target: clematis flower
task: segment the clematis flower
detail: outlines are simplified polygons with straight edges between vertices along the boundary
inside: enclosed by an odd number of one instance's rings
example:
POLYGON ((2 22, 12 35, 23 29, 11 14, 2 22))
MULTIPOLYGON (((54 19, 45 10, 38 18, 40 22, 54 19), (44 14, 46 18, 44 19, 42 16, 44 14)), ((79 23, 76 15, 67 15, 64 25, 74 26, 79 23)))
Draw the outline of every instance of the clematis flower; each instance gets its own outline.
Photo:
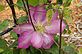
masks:
MULTIPOLYGON (((60 31, 60 19, 58 19, 58 11, 55 11, 52 16, 51 20, 48 22, 46 15, 47 10, 46 12, 45 7, 45 6, 40 7, 42 6, 39 6, 35 7, 30 7, 30 11, 31 15, 30 13, 35 29, 37 30, 35 32, 31 23, 27 23, 19 25, 18 25, 12 30, 15 32, 20 35, 18 39, 18 48, 27 48, 31 45, 36 48, 40 48, 49 49, 54 43, 54 39, 53 35, 59 33, 60 31)), ((62 22, 62 32, 64 30, 66 26, 64 22, 62 22)))

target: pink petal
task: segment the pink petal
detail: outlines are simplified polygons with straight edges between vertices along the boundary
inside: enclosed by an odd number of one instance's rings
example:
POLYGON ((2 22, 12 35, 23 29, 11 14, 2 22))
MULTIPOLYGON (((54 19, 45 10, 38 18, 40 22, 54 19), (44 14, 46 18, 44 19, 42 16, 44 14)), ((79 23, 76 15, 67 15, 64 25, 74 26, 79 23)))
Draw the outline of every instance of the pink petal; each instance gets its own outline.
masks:
POLYGON ((49 49, 54 43, 54 38, 53 40, 54 37, 48 34, 43 34, 43 43, 42 47, 45 49, 49 49))
MULTIPOLYGON (((55 20, 53 23, 47 26, 45 26, 46 31, 47 33, 56 34, 60 32, 60 20, 55 20)), ((64 22, 62 22, 62 33, 63 31, 64 30, 66 26, 64 22)))
POLYGON ((53 24, 53 20, 54 21, 58 19, 58 10, 56 10, 55 13, 53 13, 51 21, 53 24))
MULTIPOLYGON (((29 6, 31 7, 29 7, 30 9, 30 13, 33 23, 35 23, 35 20, 32 18, 34 18, 33 14, 34 15, 36 8, 36 7, 29 6)), ((29 18, 30 18, 30 17, 29 16, 29 18)), ((30 22, 30 19, 29 20, 30 22)))
POLYGON ((18 34, 20 34, 25 31, 31 31, 29 30, 33 31, 33 28, 31 24, 30 23, 26 23, 24 24, 18 25, 12 30, 18 34))
POLYGON ((41 48, 43 42, 42 35, 36 32, 34 32, 31 40, 32 45, 36 48, 41 48))
POLYGON ((46 11, 44 7, 46 6, 38 6, 36 7, 30 7, 30 10, 31 16, 33 20, 33 21, 37 22, 41 21, 40 22, 45 20, 46 15, 46 11))
POLYGON ((32 32, 33 31, 26 31, 25 33, 24 31, 18 39, 18 48, 28 48, 29 47, 31 43, 31 39, 32 35, 31 36, 32 32))

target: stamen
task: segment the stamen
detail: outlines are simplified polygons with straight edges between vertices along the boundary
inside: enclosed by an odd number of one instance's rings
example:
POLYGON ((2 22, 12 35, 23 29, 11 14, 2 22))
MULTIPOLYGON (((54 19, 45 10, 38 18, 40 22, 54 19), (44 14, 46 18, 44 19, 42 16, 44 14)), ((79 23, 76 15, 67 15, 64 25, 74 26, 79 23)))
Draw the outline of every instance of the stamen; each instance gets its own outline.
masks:
POLYGON ((44 26, 42 24, 38 23, 36 27, 36 31, 41 32, 41 33, 44 32, 44 26))

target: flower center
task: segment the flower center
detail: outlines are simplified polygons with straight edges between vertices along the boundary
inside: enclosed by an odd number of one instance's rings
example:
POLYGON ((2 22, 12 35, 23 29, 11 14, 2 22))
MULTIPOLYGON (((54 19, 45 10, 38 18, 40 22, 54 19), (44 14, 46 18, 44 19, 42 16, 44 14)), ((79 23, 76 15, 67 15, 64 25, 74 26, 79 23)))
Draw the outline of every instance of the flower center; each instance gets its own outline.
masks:
POLYGON ((38 23, 36 27, 36 29, 37 31, 42 33, 43 31, 44 33, 44 26, 42 24, 38 23))

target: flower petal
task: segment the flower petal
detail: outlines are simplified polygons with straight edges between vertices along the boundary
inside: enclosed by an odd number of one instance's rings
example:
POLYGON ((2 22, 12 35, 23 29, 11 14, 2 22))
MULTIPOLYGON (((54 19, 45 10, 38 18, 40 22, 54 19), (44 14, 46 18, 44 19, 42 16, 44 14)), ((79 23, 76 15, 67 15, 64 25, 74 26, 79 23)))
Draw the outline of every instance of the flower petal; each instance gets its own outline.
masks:
POLYGON ((53 13, 51 21, 53 24, 53 20, 54 21, 58 19, 58 10, 56 10, 55 13, 53 13))
POLYGON ((46 6, 38 6, 36 7, 30 7, 30 10, 31 16, 33 20, 33 21, 37 22, 41 21, 40 22, 45 20, 46 15, 46 11, 44 7, 46 6))
POLYGON ((54 37, 48 34, 43 34, 43 42, 42 47, 45 49, 49 49, 54 43, 54 38, 53 40, 54 37))
POLYGON ((25 33, 24 31, 18 39, 18 48, 28 48, 30 46, 31 42, 31 39, 32 35, 31 37, 32 31, 26 31, 25 33))
POLYGON ((18 25, 12 30, 18 34, 20 34, 25 31, 29 31, 29 30, 33 31, 33 28, 31 24, 30 23, 26 23, 24 24, 18 25))
POLYGON ((36 48, 41 48, 42 44, 43 44, 43 40, 41 34, 40 34, 36 32, 34 32, 34 33, 31 40, 32 45, 36 48))
MULTIPOLYGON (((36 7, 29 6, 31 7, 29 7, 30 9, 30 13, 33 23, 35 23, 35 20, 32 18, 34 18, 34 14, 36 10, 36 7)), ((30 18, 30 17, 29 16, 29 18, 30 18)), ((30 22, 30 19, 29 20, 30 22)))
MULTIPOLYGON (((60 32, 60 20, 55 20, 53 23, 47 26, 45 26, 46 31, 47 33, 56 34, 60 32)), ((62 33, 63 31, 64 30, 66 26, 64 22, 62 22, 62 33)))

